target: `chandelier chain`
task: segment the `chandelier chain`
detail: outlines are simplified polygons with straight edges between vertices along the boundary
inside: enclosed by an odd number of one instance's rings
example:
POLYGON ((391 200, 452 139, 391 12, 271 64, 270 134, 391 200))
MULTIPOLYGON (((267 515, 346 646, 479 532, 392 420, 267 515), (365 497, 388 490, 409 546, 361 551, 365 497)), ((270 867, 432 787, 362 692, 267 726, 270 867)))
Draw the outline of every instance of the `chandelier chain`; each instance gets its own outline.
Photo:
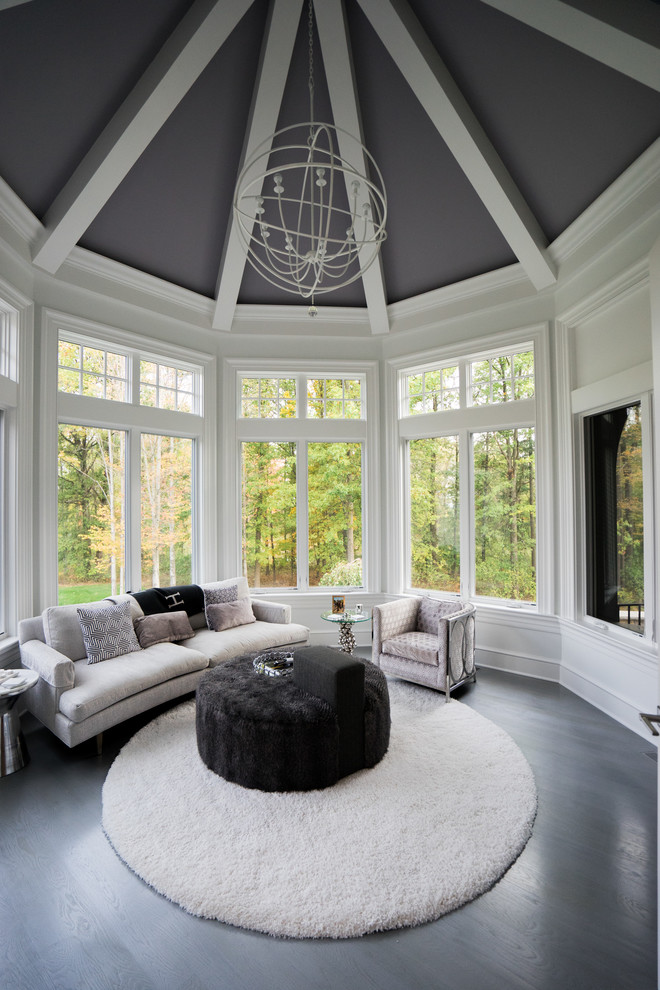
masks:
POLYGON ((309 70, 308 83, 310 106, 310 123, 314 122, 314 74, 313 51, 313 0, 308 0, 308 58, 309 70))

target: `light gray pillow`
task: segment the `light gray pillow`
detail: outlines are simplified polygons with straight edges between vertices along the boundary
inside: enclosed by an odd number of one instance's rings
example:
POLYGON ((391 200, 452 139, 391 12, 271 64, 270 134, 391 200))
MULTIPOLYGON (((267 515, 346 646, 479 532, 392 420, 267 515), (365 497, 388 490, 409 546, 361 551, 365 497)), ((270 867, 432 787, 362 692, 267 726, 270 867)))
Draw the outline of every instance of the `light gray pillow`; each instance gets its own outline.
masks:
POLYGON ((134 630, 129 602, 125 601, 118 604, 89 608, 81 607, 77 608, 83 640, 89 665, 95 663, 137 651, 141 649, 134 630))
POLYGON ((206 609, 209 628, 214 631, 221 631, 256 621, 249 598, 243 598, 238 600, 224 603, 209 604, 206 609))
POLYGON ((185 610, 176 610, 168 613, 157 613, 144 616, 136 619, 134 624, 140 646, 143 650, 155 644, 166 642, 176 642, 192 638, 195 634, 185 610))

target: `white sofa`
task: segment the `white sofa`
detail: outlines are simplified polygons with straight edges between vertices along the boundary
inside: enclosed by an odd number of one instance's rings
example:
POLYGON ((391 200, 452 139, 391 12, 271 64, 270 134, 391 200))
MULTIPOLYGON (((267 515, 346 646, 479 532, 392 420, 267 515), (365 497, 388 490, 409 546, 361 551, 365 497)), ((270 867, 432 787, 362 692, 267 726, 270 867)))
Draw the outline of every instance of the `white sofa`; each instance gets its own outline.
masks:
MULTIPOLYGON (((162 703, 194 691, 203 671, 241 653, 278 648, 296 648, 309 643, 309 628, 292 622, 290 606, 250 597, 245 578, 237 578, 240 596, 249 598, 256 621, 217 632, 208 628, 204 611, 189 616, 194 636, 180 642, 163 642, 94 663, 88 662, 77 609, 102 604, 55 606, 45 609, 42 615, 22 620, 18 629, 22 665, 37 672, 40 681, 24 695, 27 709, 67 745, 72 747, 94 736, 100 737, 106 729, 162 703)), ((104 600, 105 604, 129 601, 133 623, 144 615, 143 609, 132 595, 121 595, 104 600)))

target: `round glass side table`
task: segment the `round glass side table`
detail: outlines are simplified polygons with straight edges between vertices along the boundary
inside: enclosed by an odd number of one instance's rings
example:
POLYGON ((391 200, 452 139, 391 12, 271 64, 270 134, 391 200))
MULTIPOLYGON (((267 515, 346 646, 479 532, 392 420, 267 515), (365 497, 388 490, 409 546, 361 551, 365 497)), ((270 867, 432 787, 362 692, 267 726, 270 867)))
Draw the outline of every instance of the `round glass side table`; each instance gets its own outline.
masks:
POLYGON ((321 618, 327 621, 339 624, 339 647, 348 654, 352 654, 355 646, 355 638, 353 632, 352 626, 357 623, 371 620, 371 614, 365 611, 357 612, 346 611, 342 613, 325 612, 321 614, 321 618))
POLYGON ((20 721, 15 706, 19 696, 36 684, 39 678, 37 673, 28 669, 4 669, 0 671, 0 778, 23 768, 29 760, 27 749, 20 727, 20 721))

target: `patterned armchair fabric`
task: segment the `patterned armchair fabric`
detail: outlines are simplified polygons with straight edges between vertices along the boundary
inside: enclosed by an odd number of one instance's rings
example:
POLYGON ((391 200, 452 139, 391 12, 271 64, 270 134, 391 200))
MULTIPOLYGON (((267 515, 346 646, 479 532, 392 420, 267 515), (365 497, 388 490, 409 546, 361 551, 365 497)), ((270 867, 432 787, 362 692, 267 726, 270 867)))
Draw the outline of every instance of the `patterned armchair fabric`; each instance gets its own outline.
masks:
POLYGON ((460 601, 452 602, 418 596, 412 596, 373 607, 373 662, 386 672, 445 692, 447 702, 453 688, 469 680, 476 681, 476 671, 474 659, 474 645, 475 607, 470 603, 460 601))

